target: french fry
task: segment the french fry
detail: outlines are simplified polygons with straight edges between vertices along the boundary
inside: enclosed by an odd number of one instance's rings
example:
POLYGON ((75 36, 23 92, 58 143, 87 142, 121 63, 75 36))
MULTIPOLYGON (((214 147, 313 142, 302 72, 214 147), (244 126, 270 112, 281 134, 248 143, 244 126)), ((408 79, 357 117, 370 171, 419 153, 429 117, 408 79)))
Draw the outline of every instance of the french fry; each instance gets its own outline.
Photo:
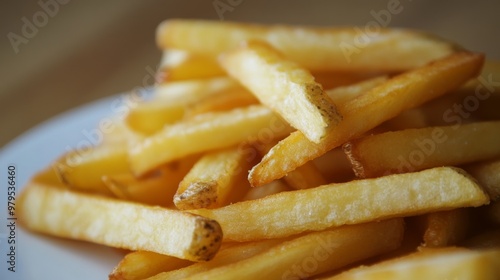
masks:
MULTIPOLYGON (((311 188, 326 184, 327 182, 323 176, 320 171, 313 162, 308 162, 289 173, 283 177, 283 181, 285 181, 288 185, 294 189, 304 189, 311 188)), ((257 149, 262 157, 264 155, 277 143, 275 141, 267 143, 257 143, 254 145, 257 149)), ((260 186, 260 188, 264 186, 260 186)))
POLYGON ((410 280, 433 279, 478 279, 491 280, 500 278, 500 250, 470 250, 462 248, 452 248, 428 249, 404 257, 375 264, 371 266, 362 266, 326 279, 331 280, 366 279, 367 280, 379 280, 406 279, 410 280))
POLYGON ((199 157, 197 156, 192 156, 175 162, 162 166, 150 174, 141 178, 138 178, 129 173, 113 175, 105 175, 102 179, 108 188, 116 197, 124 200, 142 203, 150 205, 157 205, 167 207, 173 207, 173 201, 174 195, 177 190, 179 184, 199 157))
POLYGON ((197 263, 180 269, 164 272, 149 278, 146 280, 158 280, 162 279, 175 280, 175 279, 182 280, 201 273, 204 273, 218 267, 226 265, 240 261, 261 253, 284 241, 281 239, 271 239, 267 240, 231 245, 225 248, 221 248, 217 255, 211 260, 207 262, 197 263))
POLYGON ((270 140, 288 135, 292 130, 286 122, 269 109, 260 105, 254 105, 244 108, 239 108, 224 112, 203 114, 190 119, 166 127, 157 133, 132 146, 129 151, 130 167, 136 175, 141 175, 160 165, 192 154, 229 147, 242 142, 254 142, 263 137, 270 137, 270 140))
POLYGON ((441 167, 414 173, 399 174, 372 179, 358 180, 337 184, 332 184, 310 189, 285 192, 273 195, 254 201, 247 201, 235 203, 221 208, 192 210, 193 213, 211 218, 219 222, 224 232, 225 240, 242 241, 247 241, 288 236, 306 231, 315 231, 341 225, 361 223, 395 217, 409 216, 464 207, 480 206, 489 202, 489 198, 477 184, 474 179, 460 169, 447 167, 441 167))
POLYGON ((237 88, 212 97, 205 98, 196 103, 191 105, 186 108, 185 117, 187 119, 200 114, 211 112, 227 111, 235 108, 242 107, 246 107, 252 105, 259 104, 258 99, 252 94, 242 87, 243 88, 237 88))
POLYGON ((347 103, 339 108, 343 117, 342 121, 336 126, 317 144, 310 141, 300 132, 295 132, 281 141, 263 158, 261 162, 252 169, 249 175, 249 180, 252 186, 258 186, 282 177, 299 166, 354 138, 359 136, 383 122, 396 116, 405 110, 415 107, 458 87, 468 80, 474 77, 479 73, 484 59, 483 55, 463 52, 459 52, 420 68, 402 74, 373 89, 369 92, 347 103))
POLYGON ((403 237, 404 228, 402 219, 395 219, 386 221, 342 227, 336 229, 311 233, 277 245, 262 253, 235 263, 220 267, 189 277, 185 279, 255 279, 261 277, 268 279, 304 279, 330 270, 339 268, 355 262, 393 250, 399 246, 403 237))
POLYGON ((362 178, 375 177, 395 173, 411 172, 438 166, 459 165, 472 162, 489 159, 500 156, 500 121, 494 122, 483 122, 467 124, 460 126, 452 126, 430 127, 389 132, 363 137, 344 144, 343 148, 349 159, 357 176, 362 178), (382 147, 392 147, 386 150, 382 147))
POLYGON ((182 180, 179 184, 174 199, 174 203, 177 208, 183 210, 203 208, 213 208, 220 207, 229 203, 237 201, 243 197, 250 187, 246 179, 246 175, 252 163, 247 159, 246 149, 242 149, 237 147, 212 152, 204 155, 193 167, 182 180))
POLYGON ((354 72, 350 71, 313 71, 311 72, 315 79, 315 81, 322 85, 327 92, 334 89, 339 87, 343 87, 359 83, 363 81, 373 79, 384 75, 388 73, 373 71, 358 71, 354 72))
POLYGON ((153 276, 162 272, 178 269, 189 265, 192 262, 170 256, 146 251, 136 251, 127 254, 113 270, 109 276, 109 280, 141 280, 153 276))
POLYGON ((324 184, 328 183, 319 170, 314 164, 315 163, 310 162, 303 165, 283 177, 283 180, 288 183, 288 185, 295 189, 304 189, 317 187, 324 184))
POLYGON ((156 38, 158 46, 163 49, 175 49, 184 50, 194 54, 215 56, 219 54, 235 48, 243 41, 255 39, 265 41, 283 53, 287 57, 306 68, 315 71, 339 70, 344 71, 401 71, 418 67, 432 60, 448 55, 456 49, 451 44, 424 34, 407 30, 382 29, 378 32, 368 35, 356 27, 348 28, 320 28, 281 26, 264 26, 260 25, 196 20, 169 20, 163 22, 157 29, 156 38), (363 40, 363 46, 359 47, 359 40, 363 40))
POLYGON ((185 80, 209 78, 220 76, 224 76, 225 74, 224 70, 222 70, 214 56, 197 55, 181 50, 169 49, 163 51, 163 55, 158 75, 158 83, 162 83, 185 80))
POLYGON ((305 69, 287 59, 266 43, 251 40, 241 47, 222 55, 220 62, 229 75, 236 79, 251 91, 262 103, 275 111, 291 125, 300 131, 311 141, 317 142, 324 137, 328 129, 337 124, 342 118, 332 101, 324 92, 321 85, 314 81, 312 74, 305 69))
POLYGON ((379 76, 369 79, 360 81, 356 83, 351 84, 344 86, 336 87, 324 92, 337 104, 344 104, 362 95, 376 87, 384 83, 388 80, 388 76, 379 76))
POLYGON ((219 224, 215 221, 202 217, 183 212, 157 207, 153 207, 92 195, 63 190, 43 185, 32 184, 25 188, 18 200, 18 218, 25 227, 34 231, 61 237, 87 241, 119 248, 134 250, 144 250, 173 256, 193 261, 205 261, 211 259, 219 249, 222 239, 222 232, 219 224))
POLYGON ((52 165, 57 171, 59 176, 64 184, 77 190, 110 194, 102 180, 102 176, 107 175, 130 173, 127 157, 127 147, 123 144, 116 144, 112 145, 101 145, 84 149, 77 149, 68 153, 52 165))
POLYGON ((490 196, 491 200, 496 201, 500 200, 500 159, 489 160, 491 161, 480 162, 476 163, 465 166, 464 169, 477 179, 481 185, 490 196))
POLYGON ((242 199, 241 201, 254 200, 262 198, 270 195, 292 190, 289 186, 280 180, 275 180, 275 181, 257 188, 251 188, 245 195, 242 199))
POLYGON ((424 215, 425 225, 423 240, 423 247, 443 247, 455 245, 466 237, 469 231, 471 224, 469 220, 469 209, 465 208, 452 209, 453 210, 430 213, 424 215))
POLYGON ((173 82, 159 86, 155 88, 155 94, 153 99, 139 104, 129 112, 125 120, 126 124, 133 130, 144 134, 149 135, 159 130, 167 124, 171 124, 182 119, 186 113, 187 107, 203 99, 223 94, 228 91, 241 89, 240 85, 232 79, 225 77, 216 78, 201 80, 193 80, 173 82))

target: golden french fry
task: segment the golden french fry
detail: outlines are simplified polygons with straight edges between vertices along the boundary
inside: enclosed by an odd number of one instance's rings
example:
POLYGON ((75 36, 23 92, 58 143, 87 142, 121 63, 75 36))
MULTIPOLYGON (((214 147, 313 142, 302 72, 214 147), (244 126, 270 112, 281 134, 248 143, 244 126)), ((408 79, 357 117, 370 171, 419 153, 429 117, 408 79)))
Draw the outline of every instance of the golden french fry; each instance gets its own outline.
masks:
MULTIPOLYGON (((323 176, 320 171, 313 162, 308 162, 289 173, 283 177, 283 181, 287 182, 287 185, 295 189, 304 189, 316 187, 327 183, 326 179, 323 176)), ((257 143, 254 145, 257 149, 261 156, 266 154, 276 143, 276 141, 266 143, 257 143)), ((260 188, 264 186, 259 186, 260 188)))
POLYGON ((443 247, 455 245, 466 237, 470 228, 469 212, 467 208, 459 208, 451 210, 429 213, 423 216, 425 225, 422 245, 425 247, 443 247))
POLYGON ((328 183, 319 170, 314 164, 315 163, 310 162, 303 165, 283 177, 283 180, 288 183, 289 186, 295 189, 304 189, 316 187, 328 183))
POLYGON ((196 115, 211 112, 226 111, 240 107, 246 107, 252 105, 258 104, 259 102, 257 98, 247 90, 242 87, 236 89, 224 92, 224 94, 219 94, 215 96, 211 97, 205 98, 196 103, 191 105, 186 108, 185 118, 190 118, 196 115))
POLYGON ((163 51, 163 55, 158 75, 159 77, 157 82, 161 83, 184 80, 210 78, 220 76, 224 76, 225 74, 224 70, 222 70, 214 56, 198 55, 181 50, 169 49, 163 51))
POLYGON ((324 92, 337 104, 344 104, 364 94, 374 88, 388 81, 388 76, 379 76, 367 80, 363 80, 359 82, 344 86, 336 87, 324 92))
POLYGON ((446 126, 404 130, 372 135, 357 139, 344 144, 343 148, 349 159, 357 176, 362 178, 375 177, 395 173, 411 172, 438 166, 459 165, 500 156, 500 121, 494 122, 484 122, 468 124, 460 126, 446 126), (389 150, 383 147, 390 147, 389 150))
POLYGON ((311 72, 315 79, 315 81, 322 85, 327 92, 334 89, 338 87, 343 87, 348 86, 368 80, 372 79, 388 74, 387 72, 367 71, 360 71, 362 70, 354 72, 350 71, 313 71, 311 72))
POLYGON ((227 149, 212 152, 204 155, 200 160, 195 163, 193 167, 182 180, 179 184, 174 199, 174 203, 177 208, 183 210, 203 208, 213 208, 220 207, 229 203, 237 201, 243 197, 250 187, 246 179, 246 175, 252 163, 248 159, 247 149, 236 147, 227 149))
POLYGON ((127 146, 123 143, 119 144, 101 145, 84 149, 78 149, 68 153, 52 165, 57 171, 62 182, 68 186, 77 190, 96 192, 106 194, 110 194, 102 180, 102 176, 107 175, 130 173, 130 170, 127 157, 127 146))
POLYGON ((138 178, 129 173, 113 175, 105 175, 102 179, 108 188, 116 197, 124 200, 142 203, 150 205, 157 205, 167 207, 173 207, 173 198, 179 184, 184 177, 197 160, 199 156, 193 156, 162 166, 150 174, 141 178, 138 178))
POLYGON ((276 138, 282 137, 289 134, 292 130, 287 123, 269 109, 260 105, 255 105, 244 108, 239 108, 224 112, 202 114, 195 117, 166 127, 157 133, 132 146, 129 152, 130 166, 135 174, 143 174, 160 165, 188 155, 232 146, 244 142, 253 142, 262 140, 271 141, 276 138))
POLYGON ((459 52, 420 68, 402 74, 373 89, 369 92, 339 107, 344 120, 336 126, 317 144, 310 141, 300 132, 295 132, 281 141, 263 158, 261 162, 252 169, 249 175, 249 181, 254 186, 258 186, 279 178, 301 165, 354 138, 359 136, 383 122, 396 116, 406 110, 417 106, 427 101, 437 97, 456 88, 479 73, 484 59, 483 55, 464 52, 459 52))
POLYGON ((490 196, 491 200, 495 201, 500 200, 500 159, 493 160, 471 164, 464 167, 465 170, 470 173, 473 177, 477 179, 481 185, 490 196))
POLYGON ((366 279, 367 280, 387 280, 406 279, 410 280, 433 279, 477 279, 492 280, 500 278, 500 250, 470 250, 462 248, 458 248, 448 247, 449 248, 429 249, 396 259, 386 261, 369 266, 362 266, 326 279, 331 280, 366 279))
POLYGON ((126 124, 133 130, 148 135, 153 133, 159 130, 167 124, 171 124, 182 119, 186 113, 187 107, 203 99, 225 94, 228 91, 237 90, 242 88, 237 82, 227 77, 209 79, 181 81, 164 84, 156 87, 153 99, 140 103, 130 111, 125 120, 126 124))
POLYGON ((159 280, 163 279, 174 280, 183 280, 195 275, 199 275, 199 273, 204 273, 212 269, 233 263, 246 259, 263 252, 267 250, 271 247, 283 242, 283 239, 271 239, 269 240, 265 240, 253 242, 230 245, 227 247, 221 249, 213 259, 207 262, 198 263, 179 269, 161 273, 147 279, 148 280, 159 280))
POLYGON ((266 43, 251 40, 241 47, 222 55, 220 61, 222 66, 228 73, 251 91, 262 103, 275 111, 291 125, 303 133, 310 141, 317 142, 324 137, 328 129, 337 124, 342 118, 332 101, 323 90, 321 85, 314 81, 312 74, 297 64, 288 60, 277 51, 266 43))
POLYGON ((403 237, 404 227, 402 219, 393 219, 393 220, 341 227, 336 229, 319 232, 314 232, 279 244, 262 253, 238 262, 193 275, 185 279, 258 279, 259 277, 267 279, 304 279, 331 270, 340 268, 349 264, 393 250, 399 246, 403 237))
POLYGON ((276 180, 272 182, 262 186, 255 188, 251 188, 245 195, 242 199, 242 201, 253 200, 259 199, 270 195, 292 190, 289 186, 280 180, 276 180))
POLYGON ((211 218, 219 222, 224 232, 225 240, 247 241, 288 236, 306 231, 313 231, 322 230, 330 227, 374 221, 392 217, 402 217, 452 209, 461 207, 480 206, 489 202, 489 198, 477 184, 473 178, 458 168, 442 167, 422 171, 415 173, 398 174, 372 179, 358 180, 337 184, 332 184, 310 189, 285 192, 269 196, 258 200, 240 202, 216 209, 206 209, 192 210, 193 213, 211 218))
POLYGON ((29 230, 61 237, 83 240, 114 247, 135 250, 145 250, 194 261, 205 261, 211 259, 219 249, 222 239, 222 232, 218 222, 185 212, 121 201, 100 196, 78 193, 67 190, 63 190, 44 185, 32 184, 25 188, 18 200, 19 213, 19 220, 29 230))
POLYGON ((456 125, 478 121, 496 120, 500 119, 500 114, 498 108, 500 105, 500 83, 496 82, 500 80, 500 72, 498 68, 499 63, 486 60, 480 75, 476 78, 471 80, 463 86, 449 94, 435 99, 419 107, 425 114, 429 125, 435 126, 448 125, 452 124, 456 125))
POLYGON ((425 34, 406 30, 382 29, 375 33, 367 34, 357 27, 331 28, 321 28, 285 26, 280 25, 270 26, 236 23, 196 20, 169 20, 162 23, 157 29, 156 38, 158 46, 163 49, 180 49, 196 54, 214 56, 235 48, 243 41, 254 39, 266 41, 293 61, 308 69, 318 71, 336 70, 363 71, 401 71, 418 67, 430 61, 447 55, 454 51, 455 47, 448 43, 425 34))
POLYGON ((109 276, 109 280, 141 280, 155 275, 165 271, 173 270, 188 266, 191 262, 189 261, 170 256, 160 254, 146 251, 136 251, 127 254, 113 270, 109 276))

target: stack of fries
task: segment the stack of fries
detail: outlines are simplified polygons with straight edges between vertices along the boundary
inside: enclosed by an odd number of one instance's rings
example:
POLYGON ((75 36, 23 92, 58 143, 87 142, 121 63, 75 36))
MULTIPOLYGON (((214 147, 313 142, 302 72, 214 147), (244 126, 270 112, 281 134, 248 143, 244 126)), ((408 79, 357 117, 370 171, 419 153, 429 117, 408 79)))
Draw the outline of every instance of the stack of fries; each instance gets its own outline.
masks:
POLYGON ((357 29, 271 26, 188 20, 168 20, 157 29, 157 41, 164 54, 153 97, 133 108, 125 118, 115 120, 113 131, 96 147, 66 154, 32 179, 21 194, 19 219, 26 228, 38 232, 131 250, 110 274, 109 279, 301 279, 308 278, 343 279, 500 279, 500 123, 498 83, 491 82, 500 72, 499 64, 487 62, 483 69, 484 55, 467 51, 441 39, 408 30, 384 29, 370 35, 357 52, 346 54, 342 46, 359 44, 357 29))

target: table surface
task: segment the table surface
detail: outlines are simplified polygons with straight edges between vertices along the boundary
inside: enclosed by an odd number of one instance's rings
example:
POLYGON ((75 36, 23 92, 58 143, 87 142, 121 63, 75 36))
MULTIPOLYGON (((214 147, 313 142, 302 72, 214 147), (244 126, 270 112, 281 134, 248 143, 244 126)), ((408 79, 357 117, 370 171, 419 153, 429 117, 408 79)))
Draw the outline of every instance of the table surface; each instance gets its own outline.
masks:
POLYGON ((458 43, 471 50, 485 53, 489 59, 500 60, 500 41, 498 13, 500 6, 500 1, 413 1, 409 0, 367 1, 288 1, 284 0, 262 1, 229 0, 157 1, 95 1, 48 0, 44 1, 3 1, 0 10, 1 17, 0 33, 3 37, 0 43, 0 66, 1 72, 0 95, 0 147, 37 124, 70 109, 101 98, 136 88, 150 85, 152 80, 147 78, 157 66, 162 53, 156 48, 154 35, 156 27, 162 20, 170 18, 198 18, 215 20, 338 26, 355 25, 363 27, 375 20, 392 27, 402 27, 422 29, 458 43), (387 10, 389 5, 397 5, 399 12, 386 17, 382 11, 387 10), (215 7, 228 7, 223 13, 215 7))

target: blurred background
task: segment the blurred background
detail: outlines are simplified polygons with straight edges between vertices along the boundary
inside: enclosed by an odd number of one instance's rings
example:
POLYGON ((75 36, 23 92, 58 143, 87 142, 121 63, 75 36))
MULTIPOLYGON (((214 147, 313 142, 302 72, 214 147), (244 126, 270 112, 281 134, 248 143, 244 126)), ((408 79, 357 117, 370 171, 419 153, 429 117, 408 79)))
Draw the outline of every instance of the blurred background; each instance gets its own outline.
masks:
POLYGON ((392 15, 387 21, 390 27, 404 27, 422 29, 458 43, 471 50, 487 53, 489 59, 500 60, 500 22, 497 17, 500 10, 500 1, 487 0, 465 1, 419 1, 413 0, 352 1, 240 0, 171 0, 121 1, 117 0, 101 1, 52 0, 24 1, 5 0, 0 5, 0 78, 0 147, 36 125, 67 110, 104 97, 128 91, 144 84, 143 80, 158 63, 162 53, 155 46, 155 29, 160 22, 169 18, 194 18, 231 21, 301 24, 326 26, 351 25, 365 26, 368 22, 373 21, 381 10, 387 10, 388 5, 398 5, 402 7, 400 13, 392 15))

